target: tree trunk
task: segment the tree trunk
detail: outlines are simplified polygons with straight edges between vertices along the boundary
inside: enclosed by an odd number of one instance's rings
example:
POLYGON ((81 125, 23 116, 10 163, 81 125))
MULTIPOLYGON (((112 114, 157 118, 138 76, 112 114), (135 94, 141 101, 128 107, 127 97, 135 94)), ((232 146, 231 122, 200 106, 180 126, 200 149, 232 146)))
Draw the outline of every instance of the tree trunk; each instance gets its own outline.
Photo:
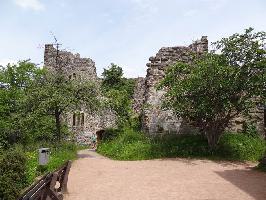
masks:
POLYGON ((211 127, 207 130, 206 131, 206 135, 208 142, 209 147, 211 151, 214 151, 217 147, 219 139, 222 133, 223 132, 218 129, 220 128, 215 127, 211 127))
POLYGON ((56 109, 55 112, 56 127, 56 136, 58 141, 62 140, 61 139, 61 124, 60 117, 61 113, 57 110, 59 109, 56 109))

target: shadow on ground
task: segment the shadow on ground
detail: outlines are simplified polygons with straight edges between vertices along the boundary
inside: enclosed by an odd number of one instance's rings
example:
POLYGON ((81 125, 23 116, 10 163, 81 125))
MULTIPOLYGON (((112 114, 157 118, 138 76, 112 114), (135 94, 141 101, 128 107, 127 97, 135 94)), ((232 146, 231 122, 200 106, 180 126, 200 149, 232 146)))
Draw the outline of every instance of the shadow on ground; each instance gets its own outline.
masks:
POLYGON ((231 183, 246 193, 250 196, 257 200, 265 200, 266 198, 266 173, 257 171, 250 169, 233 169, 235 170, 215 171, 216 175, 217 174, 221 177, 227 181, 231 183))

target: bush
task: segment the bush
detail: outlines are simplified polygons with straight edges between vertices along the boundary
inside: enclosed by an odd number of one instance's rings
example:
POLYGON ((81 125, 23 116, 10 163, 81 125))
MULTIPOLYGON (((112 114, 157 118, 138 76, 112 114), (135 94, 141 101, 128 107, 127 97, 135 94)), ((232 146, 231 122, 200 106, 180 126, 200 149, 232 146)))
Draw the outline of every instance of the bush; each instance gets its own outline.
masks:
POLYGON ((67 161, 76 159, 77 155, 77 146, 73 143, 68 143, 68 142, 57 144, 53 144, 45 142, 45 143, 28 144, 28 145, 22 148, 22 146, 11 146, 10 149, 4 150, 2 149, 0 152, 0 199, 7 200, 17 199, 23 189, 31 184, 35 181, 36 177, 44 174, 45 172, 52 171, 58 168, 62 165, 67 161), (47 166, 41 168, 38 164, 38 149, 42 147, 46 147, 50 148, 51 152, 50 156, 50 160, 47 166))
POLYGON ((109 128, 110 129, 106 129, 104 132, 102 136, 102 140, 105 141, 113 140, 115 138, 119 136, 117 135, 119 135, 121 131, 117 129, 109 128))
POLYGON ((139 115, 133 115, 135 116, 131 116, 129 120, 130 127, 134 130, 136 131, 140 131, 141 129, 141 116, 139 115))
POLYGON ((244 123, 243 126, 243 134, 244 134, 251 137, 260 137, 260 135, 255 124, 253 123, 244 123))
POLYGON ((264 163, 260 162, 256 167, 257 170, 261 171, 266 172, 266 165, 264 163))
POLYGON ((26 160, 27 160, 26 156, 23 152, 22 148, 16 147, 15 149, 6 151, 3 154, 0 159, 0 199, 7 200, 12 200, 18 198, 19 195, 21 190, 25 187, 27 183, 26 174, 26 160))
POLYGON ((218 148, 215 152, 210 151, 206 138, 199 134, 181 135, 172 134, 157 136, 149 139, 144 133, 129 128, 125 128, 121 130, 114 130, 113 128, 111 132, 112 138, 107 140, 103 140, 99 145, 97 151, 102 154, 110 158, 120 160, 139 160, 159 158, 186 157, 202 157, 216 159, 221 159, 245 161, 256 161, 262 157, 266 148, 265 141, 258 137, 254 137, 249 134, 237 134, 225 133, 220 139, 218 148))
POLYGON ((218 154, 225 158, 232 160, 242 160, 256 161, 260 159, 264 154, 266 148, 265 141, 262 139, 258 137, 250 137, 249 135, 243 134, 235 134, 225 133, 221 138, 219 142, 219 145, 218 154))
POLYGON ((27 182, 30 183, 34 182, 35 178, 45 173, 45 172, 52 171, 56 169, 62 165, 67 161, 76 159, 77 155, 77 147, 74 143, 70 143, 64 142, 66 143, 52 144, 46 143, 40 144, 36 144, 28 145, 26 154, 27 156, 27 166, 26 170, 27 178, 27 182), (47 166, 39 166, 38 163, 38 149, 42 147, 46 147, 50 148, 50 158, 47 166))
POLYGON ((181 135, 177 135, 171 134, 173 135, 165 135, 159 138, 154 138, 153 150, 155 154, 160 154, 159 157, 204 157, 209 156, 212 154, 209 150, 208 143, 206 139, 202 136, 197 134, 198 135, 191 135, 187 134, 181 135))
POLYGON ((119 156, 118 154, 118 158, 122 160, 143 160, 152 158, 152 147, 151 142, 143 133, 138 131, 134 131, 133 129, 124 129, 124 132, 120 134, 119 138, 116 142, 121 145, 120 146, 121 150, 119 156))
POLYGON ((151 145, 148 139, 141 132, 137 132, 126 128, 119 131, 120 130, 112 130, 118 135, 111 140, 103 140, 99 145, 97 149, 98 152, 104 155, 113 159, 122 160, 138 160, 149 159, 150 157, 150 153, 151 145))
POLYGON ((148 138, 144 133, 127 128, 122 130, 118 136, 112 140, 104 141, 98 147, 97 151, 102 154, 113 159, 124 160, 138 160, 159 158, 168 157, 202 157, 210 155, 208 148, 207 140, 200 135, 168 135, 152 138, 148 138))

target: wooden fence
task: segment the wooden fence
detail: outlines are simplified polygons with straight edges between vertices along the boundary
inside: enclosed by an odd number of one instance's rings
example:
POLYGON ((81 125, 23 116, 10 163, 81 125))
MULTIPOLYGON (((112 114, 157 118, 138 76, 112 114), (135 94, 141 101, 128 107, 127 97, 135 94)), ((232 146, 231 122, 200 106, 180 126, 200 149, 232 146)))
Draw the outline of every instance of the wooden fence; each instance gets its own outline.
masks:
POLYGON ((22 196, 19 200, 62 200, 63 198, 63 193, 67 191, 67 186, 68 176, 70 169, 71 165, 71 161, 68 161, 61 167, 53 172, 49 173, 44 176, 27 190, 26 190, 22 196))

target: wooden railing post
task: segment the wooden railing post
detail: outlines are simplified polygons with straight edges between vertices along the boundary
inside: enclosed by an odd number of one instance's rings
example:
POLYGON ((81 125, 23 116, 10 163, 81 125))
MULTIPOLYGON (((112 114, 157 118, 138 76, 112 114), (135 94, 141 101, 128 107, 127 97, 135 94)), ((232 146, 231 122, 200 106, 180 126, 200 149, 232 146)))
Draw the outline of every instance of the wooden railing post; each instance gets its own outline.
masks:
POLYGON ((71 166, 71 161, 69 161, 66 163, 61 167, 57 170, 56 169, 53 173, 49 173, 42 177, 38 182, 33 185, 26 191, 24 193, 21 198, 18 199, 21 200, 63 200, 63 195, 62 193, 67 191, 67 185, 68 177, 71 166), (57 182, 61 183, 59 189, 55 188, 57 182))
POLYGON ((67 190, 68 176, 70 171, 71 165, 72 164, 71 161, 68 161, 66 166, 65 171, 62 182, 62 189, 61 187, 62 191, 63 192, 67 192, 67 190))

